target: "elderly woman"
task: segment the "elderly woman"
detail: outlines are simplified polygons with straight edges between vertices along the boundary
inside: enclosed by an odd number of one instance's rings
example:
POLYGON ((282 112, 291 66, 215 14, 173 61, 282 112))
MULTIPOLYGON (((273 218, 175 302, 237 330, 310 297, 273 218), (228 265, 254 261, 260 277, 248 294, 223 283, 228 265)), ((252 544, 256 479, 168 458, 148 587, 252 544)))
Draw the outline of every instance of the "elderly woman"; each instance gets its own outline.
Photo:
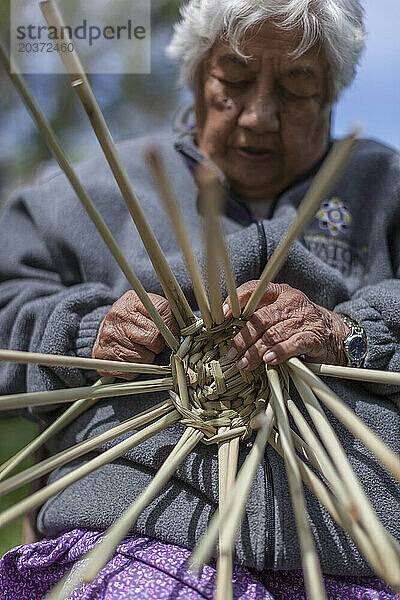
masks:
MULTIPOLYGON (((181 63, 182 80, 194 91, 194 107, 184 107, 177 116, 174 136, 163 134, 120 144, 120 152, 153 229, 192 307, 197 310, 188 276, 143 159, 144 150, 156 143, 173 179, 194 248, 201 262, 201 227, 194 174, 198 162, 213 161, 225 178, 227 209, 223 218, 227 243, 238 283, 240 302, 244 306, 264 266, 280 240, 331 145, 330 120, 332 107, 343 88, 351 82, 365 39, 359 0, 220 0, 191 0, 184 8, 168 52, 181 63)), ((372 141, 362 141, 335 190, 293 248, 275 283, 270 285, 252 318, 232 342, 227 355, 243 370, 252 370, 262 362, 276 364, 299 354, 313 361, 400 371, 400 202, 400 163, 396 153, 372 141)), ((163 340, 134 292, 127 290, 127 285, 62 176, 53 175, 41 184, 18 193, 2 213, 0 246, 8 261, 1 265, 1 346, 52 353, 142 362, 168 362, 163 340)), ((215 569, 207 567, 199 580, 180 568, 204 530, 217 505, 218 481, 215 450, 201 445, 181 466, 171 482, 139 518, 130 534, 93 585, 81 587, 73 599, 212 598, 215 569)), ((46 541, 12 551, 4 557, 0 573, 2 599, 37 599, 95 544, 100 534, 139 495, 178 440, 182 429, 177 424, 53 497, 42 507, 37 524, 46 541)), ((235 599, 304 599, 299 550, 283 463, 270 447, 258 471, 236 544, 235 599)), ((354 544, 334 523, 316 499, 306 492, 310 518, 330 598, 394 598, 388 589, 375 578, 354 544)), ((77 171, 160 312, 174 333, 179 331, 138 236, 100 155, 84 162, 77 171)), ((400 450, 399 388, 332 380, 332 388, 396 451, 400 450)), ((399 491, 372 456, 332 418, 352 464, 385 526, 395 537, 400 535, 399 491)), ((110 427, 158 401, 161 394, 99 402, 71 425, 56 443, 58 451, 110 427)), ((88 384, 85 373, 79 371, 15 365, 2 367, 6 393, 88 384)), ((52 474, 53 481, 89 459, 85 456, 52 474)), ((34 416, 48 423, 55 415, 43 412, 34 416)), ((224 311, 230 316, 229 300, 224 311)))

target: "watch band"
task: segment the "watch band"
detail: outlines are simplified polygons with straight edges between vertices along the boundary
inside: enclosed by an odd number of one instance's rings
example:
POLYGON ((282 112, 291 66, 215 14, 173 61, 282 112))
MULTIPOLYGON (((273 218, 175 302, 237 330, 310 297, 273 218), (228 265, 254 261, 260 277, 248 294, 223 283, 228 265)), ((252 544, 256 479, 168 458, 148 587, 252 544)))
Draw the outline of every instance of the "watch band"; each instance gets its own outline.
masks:
POLYGON ((347 366, 358 368, 362 367, 365 358, 367 353, 367 339, 365 331, 359 324, 346 314, 338 313, 347 326, 349 327, 351 331, 347 338, 343 342, 343 348, 347 361, 347 366))

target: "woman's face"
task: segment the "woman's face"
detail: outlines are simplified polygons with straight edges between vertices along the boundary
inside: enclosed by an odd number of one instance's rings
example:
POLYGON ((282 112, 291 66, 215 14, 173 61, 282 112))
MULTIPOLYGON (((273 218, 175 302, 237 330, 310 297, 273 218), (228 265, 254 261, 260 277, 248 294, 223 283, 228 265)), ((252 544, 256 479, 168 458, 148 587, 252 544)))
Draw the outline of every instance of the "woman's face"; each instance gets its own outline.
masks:
POLYGON ((326 150, 329 136, 330 110, 327 101, 327 63, 317 49, 312 49, 298 59, 293 59, 289 55, 298 45, 300 38, 296 32, 279 30, 276 26, 267 23, 250 31, 242 47, 243 54, 252 58, 246 61, 233 51, 229 44, 221 41, 216 43, 203 63, 201 69, 200 92, 196 100, 198 142, 201 149, 224 173, 234 190, 242 196, 250 200, 273 198, 281 192, 300 175, 312 167, 322 156, 326 150))

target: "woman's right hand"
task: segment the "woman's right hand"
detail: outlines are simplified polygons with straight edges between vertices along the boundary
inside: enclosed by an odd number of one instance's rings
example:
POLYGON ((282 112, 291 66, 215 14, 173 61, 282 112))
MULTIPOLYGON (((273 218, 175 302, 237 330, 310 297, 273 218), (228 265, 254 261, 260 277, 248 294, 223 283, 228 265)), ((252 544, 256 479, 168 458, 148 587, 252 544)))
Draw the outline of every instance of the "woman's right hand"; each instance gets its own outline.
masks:
MULTIPOLYGON (((115 302, 103 320, 92 351, 92 357, 98 359, 140 363, 154 363, 155 355, 161 353, 165 346, 164 339, 135 292, 131 289, 115 302)), ((173 315, 167 300, 159 295, 150 293, 149 297, 167 325, 176 336, 179 332, 179 327, 173 315)), ((117 371, 113 372, 99 370, 98 373, 102 376, 112 376, 126 380, 132 380, 136 378, 136 374, 121 373, 117 371)))

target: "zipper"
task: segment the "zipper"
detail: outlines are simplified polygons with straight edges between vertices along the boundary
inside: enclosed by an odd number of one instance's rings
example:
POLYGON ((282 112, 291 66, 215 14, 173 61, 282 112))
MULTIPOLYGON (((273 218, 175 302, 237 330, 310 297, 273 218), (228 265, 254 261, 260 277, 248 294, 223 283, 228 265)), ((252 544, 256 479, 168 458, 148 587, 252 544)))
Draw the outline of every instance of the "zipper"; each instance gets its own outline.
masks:
POLYGON ((267 241, 264 226, 263 228, 262 222, 258 221, 257 220, 258 239, 259 245, 259 249, 260 263, 261 267, 260 272, 263 270, 267 262, 267 241))
POLYGON ((267 515, 266 533, 267 537, 265 559, 266 568, 270 570, 273 566, 274 554, 275 526, 275 511, 274 492, 272 472, 271 466, 266 452, 264 458, 264 470, 266 482, 266 493, 267 515))

